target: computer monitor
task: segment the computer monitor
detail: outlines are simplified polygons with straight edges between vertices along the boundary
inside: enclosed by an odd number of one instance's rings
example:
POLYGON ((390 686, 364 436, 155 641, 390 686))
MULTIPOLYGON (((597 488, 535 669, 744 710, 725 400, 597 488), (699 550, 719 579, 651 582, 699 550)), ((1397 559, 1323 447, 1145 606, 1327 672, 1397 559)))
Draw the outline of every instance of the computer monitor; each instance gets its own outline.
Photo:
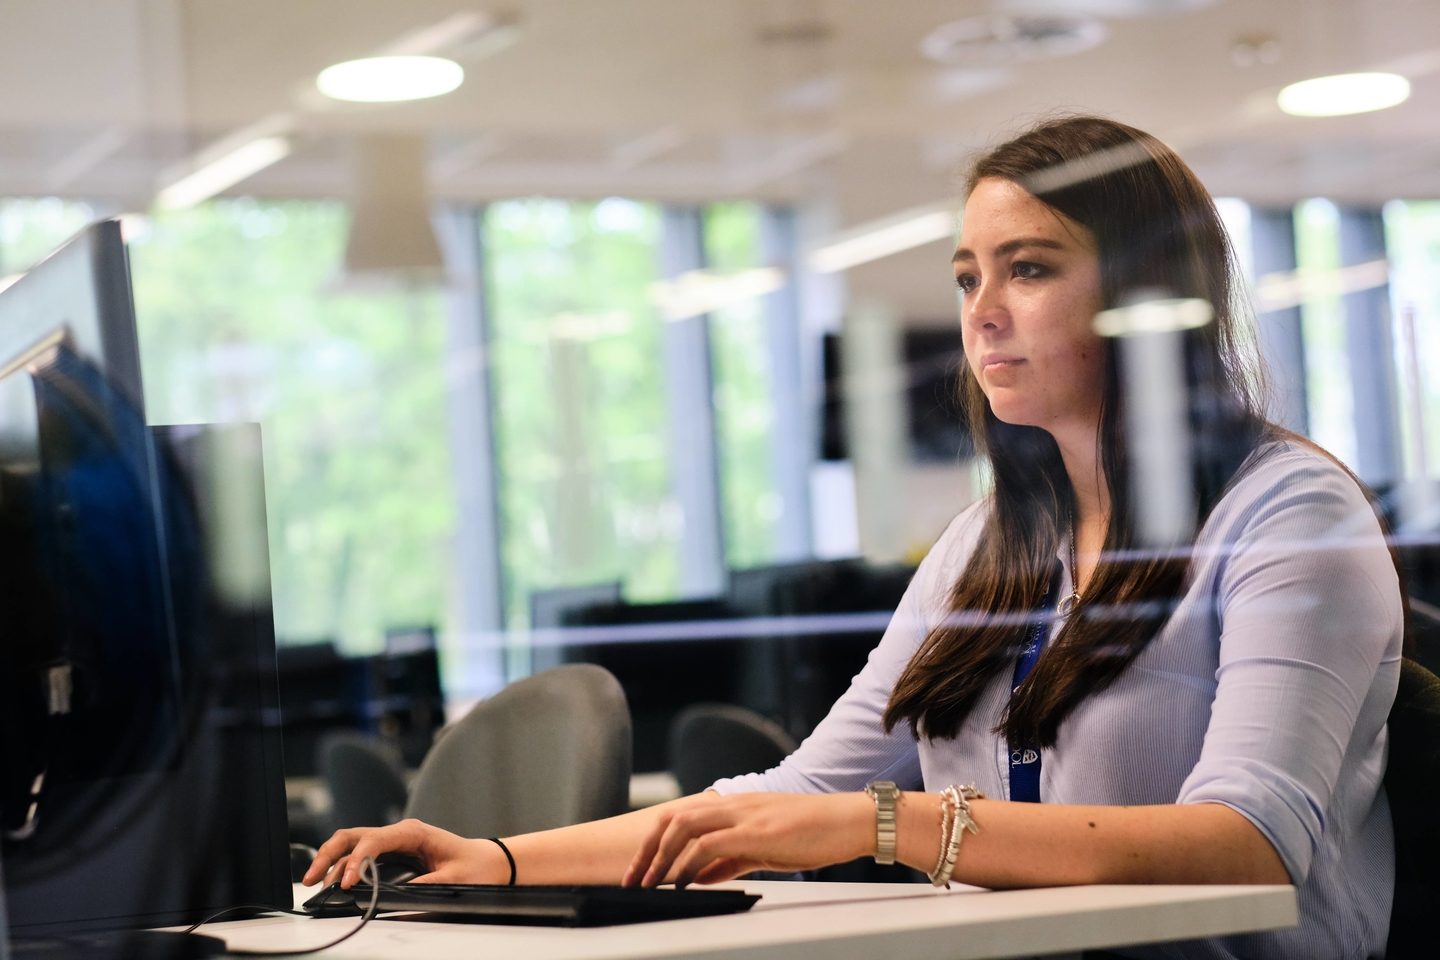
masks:
MULTIPOLYGON (((271 771, 259 743, 266 719, 274 711, 273 670, 269 697, 252 682, 247 692, 230 681, 234 657, 263 657, 263 651, 238 639, 236 613, 213 590, 200 498, 174 455, 155 446, 145 416, 128 267, 118 222, 95 224, 0 294, 0 583, 0 720, 0 861, 11 936, 28 942, 92 927, 119 928, 183 921, 217 904, 287 901, 282 794, 279 831, 268 828, 260 850, 236 852, 235 805, 223 796, 234 768, 282 792, 277 755, 271 771), (224 864, 218 872, 206 858, 218 855, 224 864), (243 756, 220 757, 222 746, 243 756)), ((276 808, 253 793, 268 819, 276 808)))
MULTIPOLYGON (((961 406, 960 385, 964 361, 958 327, 952 323, 942 326, 908 326, 901 332, 899 345, 905 385, 903 392, 907 443, 910 459, 917 463, 955 463, 974 456, 974 442, 961 406)), ((821 345, 823 386, 820 425, 820 460, 832 461, 850 459, 848 416, 849 401, 843 360, 844 344, 840 334, 824 334, 821 345)))
POLYGON ((384 653, 371 659, 375 688, 375 700, 372 707, 380 737, 398 746, 406 767, 419 768, 445 721, 445 707, 440 658, 435 627, 427 625, 388 629, 385 634, 384 653))
POLYGON ((181 622, 189 622, 203 644, 203 659, 182 686, 182 700, 192 718, 182 767, 166 787, 178 808, 187 810, 186 837, 171 833, 170 842, 186 841, 189 853, 177 862, 170 896, 185 899, 184 912, 193 919, 239 903, 291 905, 291 890, 281 722, 260 426, 242 423, 152 426, 158 461, 182 482, 171 496, 184 504, 179 514, 195 518, 195 536, 169 536, 172 591, 181 622), (198 868, 201 876, 183 887, 179 877, 198 868))
POLYGON ((557 587, 532 591, 529 596, 530 626, 538 640, 533 640, 529 649, 530 658, 529 671, 536 672, 551 668, 565 661, 559 631, 582 622, 588 609, 599 606, 613 606, 622 602, 623 586, 619 580, 599 583, 557 587))
POLYGON ((67 791, 99 774, 119 776, 166 768, 176 756, 172 732, 180 722, 174 643, 153 452, 145 423, 123 245, 114 225, 90 229, 0 295, 0 546, 0 575, 8 586, 0 610, 6 629, 0 644, 6 718, 0 779, 0 813, 11 888, 61 835, 50 824, 78 804, 72 827, 83 835, 94 820, 67 791), (150 706, 138 715, 132 709, 136 698, 150 706))
MULTIPOLYGON (((367 709, 371 696, 371 675, 365 660, 343 655, 332 640, 282 644, 277 649, 280 702, 284 725, 285 776, 294 778, 313 777, 318 774, 318 751, 326 735, 335 730, 371 730, 367 709)), ((310 836, 302 838, 309 842, 317 838, 310 836)))

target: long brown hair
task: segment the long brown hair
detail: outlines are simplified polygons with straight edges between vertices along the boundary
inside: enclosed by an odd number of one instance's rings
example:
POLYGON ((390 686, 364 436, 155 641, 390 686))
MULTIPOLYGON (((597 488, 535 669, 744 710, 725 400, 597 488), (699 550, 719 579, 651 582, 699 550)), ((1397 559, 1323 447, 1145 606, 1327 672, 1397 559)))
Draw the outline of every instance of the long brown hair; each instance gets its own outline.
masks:
MULTIPOLYGON (((1043 123, 980 157, 969 172, 967 195, 982 178, 1007 179, 1092 232, 1098 243, 1103 304, 1112 308, 1145 291, 1209 301, 1214 321, 1181 334, 1188 404, 1194 525, 1197 531, 1243 462, 1274 429, 1261 413, 1259 365, 1252 343, 1238 329, 1247 315, 1230 242, 1210 194, 1172 149, 1139 129, 1098 117, 1067 117, 1043 123)), ((949 616, 931 631, 896 684, 882 721, 887 731, 903 721, 928 738, 953 737, 998 671, 1011 669, 1051 584, 1061 537, 1070 530, 1075 495, 1054 440, 1040 428, 1007 424, 996 418, 968 365, 963 365, 962 400, 979 453, 988 459, 993 475, 993 499, 972 558, 949 594, 949 616)), ((1097 444, 1112 509, 1101 558, 1081 603, 1013 696, 996 730, 1011 742, 1053 746, 1060 724, 1081 701, 1111 684, 1141 652, 1169 618, 1189 572, 1188 543, 1169 550, 1141 549, 1124 424, 1123 357, 1115 338, 1105 338, 1106 371, 1097 444)))

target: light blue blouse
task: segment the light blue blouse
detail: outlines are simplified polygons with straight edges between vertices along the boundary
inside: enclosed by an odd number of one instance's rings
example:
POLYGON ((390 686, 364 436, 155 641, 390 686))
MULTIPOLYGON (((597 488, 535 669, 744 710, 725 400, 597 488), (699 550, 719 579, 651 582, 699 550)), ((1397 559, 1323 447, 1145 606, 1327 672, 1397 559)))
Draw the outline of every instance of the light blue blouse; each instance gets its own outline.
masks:
MULTIPOLYGON (((1113 685, 1082 703, 1061 726, 1057 744, 1043 753, 1042 802, 1123 805, 1218 802, 1241 812, 1273 843, 1298 890, 1300 922, 1298 929, 1136 949, 1137 957, 1363 957, 1384 952, 1393 887, 1393 836, 1382 780, 1386 762, 1386 719, 1396 691, 1403 629, 1399 584, 1377 520, 1359 488, 1340 468, 1311 448, 1278 441, 1256 452, 1198 535, 1188 589, 1167 625, 1113 685)), ((717 791, 831 792, 860 790, 868 780, 892 779, 905 788, 937 791, 947 784, 973 782, 990 797, 1008 796, 1009 749, 993 730, 1009 694, 1009 671, 1000 671, 955 739, 918 742, 903 725, 886 736, 879 722, 893 685, 933 624, 944 615, 948 591, 975 548, 989 502, 985 499, 958 515, 921 565, 867 664, 816 730, 790 757, 769 771, 717 782, 717 791)), ((1069 593, 1068 543, 1058 551, 1069 593)))

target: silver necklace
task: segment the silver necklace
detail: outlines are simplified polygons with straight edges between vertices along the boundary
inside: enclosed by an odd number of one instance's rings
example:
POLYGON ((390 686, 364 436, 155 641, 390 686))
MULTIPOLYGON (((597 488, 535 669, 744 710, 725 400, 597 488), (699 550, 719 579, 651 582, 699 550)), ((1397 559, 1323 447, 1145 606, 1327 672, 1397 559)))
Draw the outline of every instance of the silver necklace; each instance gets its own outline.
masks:
POLYGON ((1072 592, 1061 600, 1057 606, 1057 613, 1062 617, 1068 617, 1081 600, 1078 581, 1078 559, 1076 543, 1076 528, 1072 518, 1072 527, 1070 543, 1070 550, 1072 585, 1072 592))

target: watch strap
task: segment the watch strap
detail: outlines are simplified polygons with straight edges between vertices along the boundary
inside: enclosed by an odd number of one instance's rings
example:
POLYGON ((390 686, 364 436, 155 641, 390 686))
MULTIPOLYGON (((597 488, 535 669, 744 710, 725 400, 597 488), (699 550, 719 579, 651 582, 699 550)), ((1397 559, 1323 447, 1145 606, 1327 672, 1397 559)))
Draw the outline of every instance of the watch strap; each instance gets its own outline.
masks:
POLYGON ((875 781, 866 785, 865 792, 874 800, 876 809, 876 845, 874 859, 877 864, 892 864, 896 862, 897 840, 897 805, 901 792, 893 781, 875 781))

